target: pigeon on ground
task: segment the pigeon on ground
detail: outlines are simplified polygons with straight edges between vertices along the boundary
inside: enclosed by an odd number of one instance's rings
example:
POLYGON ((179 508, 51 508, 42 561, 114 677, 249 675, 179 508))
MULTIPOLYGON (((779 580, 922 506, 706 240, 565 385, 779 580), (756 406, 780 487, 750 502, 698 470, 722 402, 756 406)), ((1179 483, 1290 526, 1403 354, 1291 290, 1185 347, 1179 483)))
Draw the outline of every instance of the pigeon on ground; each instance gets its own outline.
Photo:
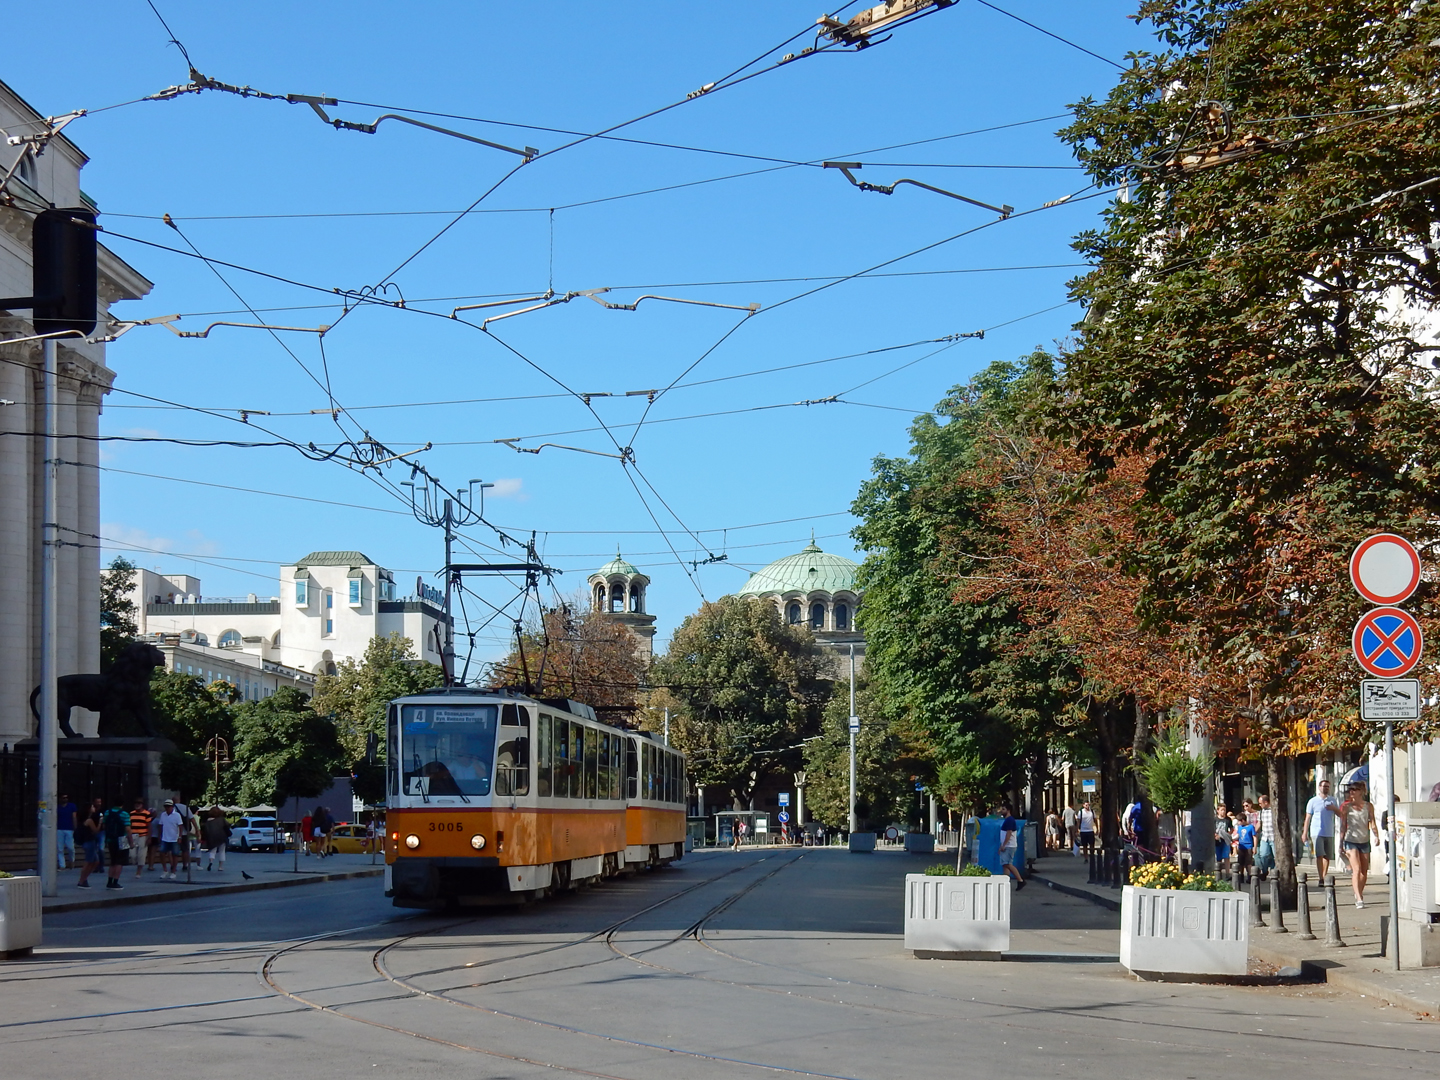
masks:
POLYGON ((242 877, 246 880, 253 880, 253 876, 242 870, 242 877))

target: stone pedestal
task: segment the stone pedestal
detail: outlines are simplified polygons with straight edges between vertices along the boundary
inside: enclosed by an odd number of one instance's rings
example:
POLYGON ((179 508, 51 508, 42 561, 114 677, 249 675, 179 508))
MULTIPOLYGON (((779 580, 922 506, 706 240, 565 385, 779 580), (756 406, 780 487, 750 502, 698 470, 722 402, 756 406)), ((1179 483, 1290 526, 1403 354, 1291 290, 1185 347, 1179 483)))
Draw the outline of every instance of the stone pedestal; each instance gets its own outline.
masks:
MULTIPOLYGON (((88 762, 132 766, 139 765, 141 772, 140 793, 150 808, 161 806, 165 798, 174 795, 161 787, 160 764, 163 755, 177 748, 169 739, 142 737, 59 738, 58 748, 62 771, 68 763, 88 762)), ((15 745, 15 751, 30 754, 38 753, 38 739, 25 739, 15 745)), ((70 794, 81 810, 81 791, 62 792, 70 794)))

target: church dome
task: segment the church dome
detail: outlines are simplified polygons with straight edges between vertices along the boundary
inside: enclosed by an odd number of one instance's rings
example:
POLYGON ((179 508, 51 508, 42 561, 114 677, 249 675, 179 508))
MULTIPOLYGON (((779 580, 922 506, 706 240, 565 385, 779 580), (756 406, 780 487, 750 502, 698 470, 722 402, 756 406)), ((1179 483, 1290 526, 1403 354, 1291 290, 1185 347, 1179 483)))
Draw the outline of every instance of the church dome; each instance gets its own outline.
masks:
POLYGON ((854 592, 858 564, 847 558, 823 552, 813 541, 800 552, 780 559, 753 574, 736 595, 741 596, 766 596, 775 594, 825 592, 854 592))
POLYGON ((591 578, 608 578, 614 575, 635 576, 639 574, 637 568, 623 559, 618 552, 616 558, 607 563, 592 574, 591 578))

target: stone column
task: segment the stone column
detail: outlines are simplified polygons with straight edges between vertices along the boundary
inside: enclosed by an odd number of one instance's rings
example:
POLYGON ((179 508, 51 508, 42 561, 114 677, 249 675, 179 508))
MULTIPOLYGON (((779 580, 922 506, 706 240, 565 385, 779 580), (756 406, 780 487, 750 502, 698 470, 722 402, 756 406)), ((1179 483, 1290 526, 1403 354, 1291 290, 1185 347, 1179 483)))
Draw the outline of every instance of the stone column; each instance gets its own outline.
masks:
MULTIPOLYGON (((33 364, 35 350, 31 345, 0 346, 0 398, 16 403, 0 407, 0 431, 19 433, 0 437, 0 744, 10 745, 33 734, 34 725, 29 709, 29 695, 39 677, 33 663, 32 605, 35 598, 31 583, 38 573, 31 560, 38 543, 31 516, 32 480, 31 459, 34 425, 33 370, 21 364, 33 364)), ((0 319, 0 332, 7 336, 21 336, 30 330, 20 319, 0 319)))

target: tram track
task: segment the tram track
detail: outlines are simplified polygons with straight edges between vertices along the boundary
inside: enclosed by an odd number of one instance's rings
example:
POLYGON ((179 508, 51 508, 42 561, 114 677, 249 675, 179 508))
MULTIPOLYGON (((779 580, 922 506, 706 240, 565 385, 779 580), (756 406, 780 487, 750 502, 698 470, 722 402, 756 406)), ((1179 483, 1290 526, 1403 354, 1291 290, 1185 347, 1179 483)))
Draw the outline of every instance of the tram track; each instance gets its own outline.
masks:
MULTIPOLYGON (((816 1077, 822 1080, 859 1080, 852 1076, 773 1064, 628 1038, 478 1005, 452 996, 454 990, 476 988, 540 974, 561 974, 623 959, 637 959, 615 944, 615 937, 624 927, 656 909, 756 865, 747 862, 663 898, 602 928, 569 942, 485 962, 501 964, 603 939, 614 955, 605 958, 488 982, 466 984, 439 991, 417 985, 410 980, 455 969, 433 969, 404 978, 391 972, 384 958, 397 948, 417 938, 444 931, 474 920, 418 931, 389 942, 372 952, 372 966, 381 977, 410 997, 435 1001, 449 1006, 534 1025, 574 1035, 666 1054, 779 1074, 816 1077)), ((626 1080, 608 1073, 553 1062, 456 1041, 347 1012, 342 1007, 319 1002, 281 986, 273 973, 274 960, 287 953, 323 939, 317 938, 309 942, 299 942, 270 956, 260 970, 261 979, 276 993, 305 1006, 383 1030, 490 1057, 581 1075, 626 1080)), ((707 922, 805 856, 792 857, 720 900, 695 921, 665 941, 641 952, 657 951, 692 936, 707 922)))

